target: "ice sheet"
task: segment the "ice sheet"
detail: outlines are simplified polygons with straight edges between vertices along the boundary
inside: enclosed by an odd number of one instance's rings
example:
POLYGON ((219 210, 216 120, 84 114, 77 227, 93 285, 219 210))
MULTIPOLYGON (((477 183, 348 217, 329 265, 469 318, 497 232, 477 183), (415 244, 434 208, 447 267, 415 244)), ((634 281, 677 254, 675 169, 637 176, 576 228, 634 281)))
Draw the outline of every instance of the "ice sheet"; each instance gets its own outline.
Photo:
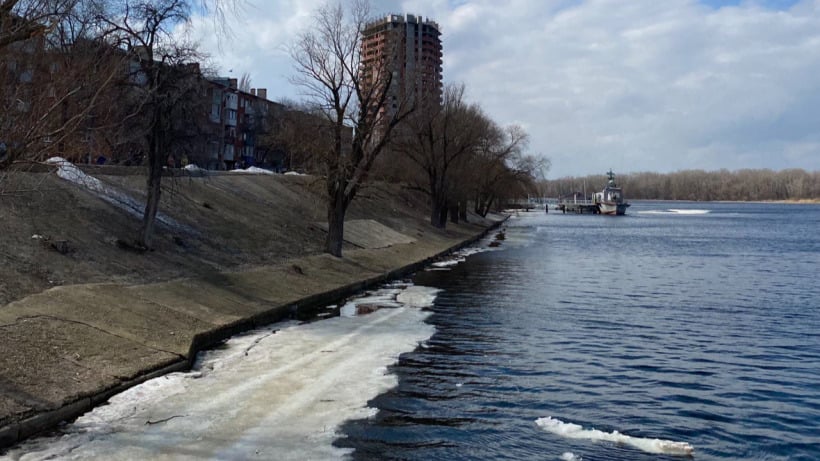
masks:
POLYGON ((386 371, 401 353, 412 350, 434 333, 433 327, 423 322, 429 313, 420 309, 434 300, 436 289, 407 285, 403 288, 390 287, 356 301, 362 303, 386 305, 370 314, 346 318, 338 317, 306 324, 277 324, 232 338, 221 348, 201 354, 193 370, 185 373, 175 373, 149 381, 113 397, 108 404, 91 411, 66 428, 61 436, 31 440, 8 454, 10 459, 36 460, 43 459, 276 459, 280 460, 341 459, 349 451, 333 447, 337 428, 346 420, 371 416, 376 411, 366 406, 369 400, 397 384, 397 377, 386 371))

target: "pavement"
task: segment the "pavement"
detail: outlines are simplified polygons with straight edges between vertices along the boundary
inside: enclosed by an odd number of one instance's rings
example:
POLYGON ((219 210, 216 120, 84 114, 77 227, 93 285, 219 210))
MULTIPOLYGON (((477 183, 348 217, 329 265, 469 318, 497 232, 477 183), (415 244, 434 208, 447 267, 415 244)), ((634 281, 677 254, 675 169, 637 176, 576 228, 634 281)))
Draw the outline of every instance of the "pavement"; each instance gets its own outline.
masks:
POLYGON ((115 283, 79 284, 59 286, 15 301, 0 309, 0 418, 0 449, 80 415, 117 393, 156 376, 189 368, 197 352, 214 346, 234 334, 287 318, 304 315, 378 283, 411 273, 432 260, 480 237, 504 218, 498 215, 481 222, 454 226, 446 233, 404 234, 401 224, 389 227, 374 220, 357 220, 345 224, 350 233, 347 241, 356 248, 346 250, 342 259, 323 254, 291 259, 281 264, 233 272, 216 272, 158 283, 135 285, 115 283))

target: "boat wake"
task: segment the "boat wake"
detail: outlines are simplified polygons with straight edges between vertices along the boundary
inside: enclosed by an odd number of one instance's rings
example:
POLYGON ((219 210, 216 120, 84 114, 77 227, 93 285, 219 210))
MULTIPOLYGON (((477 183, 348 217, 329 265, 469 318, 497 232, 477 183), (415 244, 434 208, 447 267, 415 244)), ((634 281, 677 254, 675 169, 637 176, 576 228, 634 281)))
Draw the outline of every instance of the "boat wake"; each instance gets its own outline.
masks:
POLYGON ((631 446, 649 453, 688 456, 693 454, 694 448, 690 443, 665 440, 634 437, 622 434, 617 431, 605 432, 595 429, 585 429, 580 425, 564 422, 558 419, 550 417, 536 419, 536 424, 546 431, 564 437, 574 439, 583 439, 597 441, 607 441, 631 446))

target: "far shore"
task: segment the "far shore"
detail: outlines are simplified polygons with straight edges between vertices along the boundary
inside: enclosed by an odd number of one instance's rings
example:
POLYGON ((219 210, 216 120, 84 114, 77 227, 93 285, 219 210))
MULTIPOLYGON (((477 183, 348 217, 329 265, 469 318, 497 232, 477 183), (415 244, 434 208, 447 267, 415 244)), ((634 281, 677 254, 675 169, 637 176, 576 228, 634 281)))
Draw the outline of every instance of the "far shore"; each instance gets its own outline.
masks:
POLYGON ((671 202, 694 203, 758 203, 763 204, 767 203, 790 204, 802 205, 813 204, 820 204, 820 198, 813 198, 811 199, 797 199, 775 200, 756 200, 744 201, 722 200, 703 201, 697 200, 683 200, 661 199, 633 199, 629 201, 637 202, 671 202))

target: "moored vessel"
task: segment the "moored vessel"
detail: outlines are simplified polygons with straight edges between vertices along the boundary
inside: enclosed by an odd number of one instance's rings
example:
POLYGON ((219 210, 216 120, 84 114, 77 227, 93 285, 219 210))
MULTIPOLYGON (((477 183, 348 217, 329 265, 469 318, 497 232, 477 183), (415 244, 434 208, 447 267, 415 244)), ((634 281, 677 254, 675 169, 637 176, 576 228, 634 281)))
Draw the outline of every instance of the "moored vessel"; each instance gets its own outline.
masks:
POLYGON ((593 202, 597 206, 599 214, 616 215, 624 215, 630 204, 625 201, 622 189, 615 184, 614 174, 611 169, 608 173, 608 180, 607 184, 601 192, 597 192, 593 194, 593 202))

